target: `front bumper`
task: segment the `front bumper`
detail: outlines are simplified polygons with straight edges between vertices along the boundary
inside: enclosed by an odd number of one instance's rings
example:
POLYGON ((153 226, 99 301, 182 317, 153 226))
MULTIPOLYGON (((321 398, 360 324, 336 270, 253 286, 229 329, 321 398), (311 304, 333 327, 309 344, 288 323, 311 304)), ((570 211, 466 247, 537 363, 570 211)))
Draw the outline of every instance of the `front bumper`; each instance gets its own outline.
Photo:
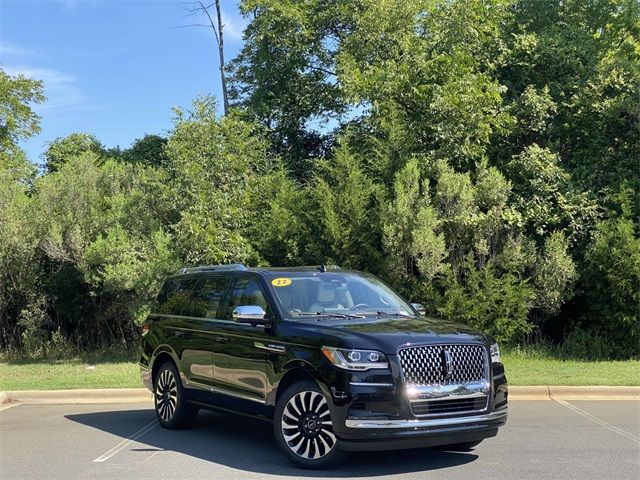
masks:
POLYGON ((342 435, 339 442, 341 448, 348 451, 367 451, 417 448, 459 444, 478 441, 495 436, 499 427, 505 424, 507 419, 507 408, 486 414, 456 418, 409 420, 346 420, 346 428, 358 430, 358 433, 342 435))
POLYGON ((500 426, 506 423, 507 415, 507 408, 492 412, 487 414, 461 417, 429 419, 397 420, 367 420, 347 419, 344 425, 348 428, 359 429, 380 429, 409 430, 414 431, 418 429, 439 429, 460 426, 474 426, 491 425, 500 426))

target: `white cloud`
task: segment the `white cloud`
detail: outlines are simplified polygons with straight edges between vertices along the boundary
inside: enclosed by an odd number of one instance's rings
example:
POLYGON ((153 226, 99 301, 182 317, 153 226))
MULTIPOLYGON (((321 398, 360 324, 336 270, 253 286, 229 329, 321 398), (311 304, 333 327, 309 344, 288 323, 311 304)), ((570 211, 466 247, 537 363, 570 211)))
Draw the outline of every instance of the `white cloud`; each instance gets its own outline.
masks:
POLYGON ((6 56, 18 56, 22 57, 29 56, 36 56, 39 54, 34 50, 13 45, 2 42, 0 45, 0 62, 6 56))
POLYGON ((17 66, 3 66, 3 68, 8 74, 13 76, 21 74, 28 78, 43 80, 45 93, 47 100, 44 104, 34 106, 34 110, 46 110, 62 108, 70 108, 82 106, 86 103, 86 98, 77 86, 74 77, 59 71, 51 69, 19 65, 17 66))
POLYGON ((223 34, 226 35, 233 40, 242 40, 243 32, 247 25, 246 19, 240 15, 237 11, 232 13, 231 13, 224 9, 221 9, 221 13, 224 27, 223 30, 223 34))

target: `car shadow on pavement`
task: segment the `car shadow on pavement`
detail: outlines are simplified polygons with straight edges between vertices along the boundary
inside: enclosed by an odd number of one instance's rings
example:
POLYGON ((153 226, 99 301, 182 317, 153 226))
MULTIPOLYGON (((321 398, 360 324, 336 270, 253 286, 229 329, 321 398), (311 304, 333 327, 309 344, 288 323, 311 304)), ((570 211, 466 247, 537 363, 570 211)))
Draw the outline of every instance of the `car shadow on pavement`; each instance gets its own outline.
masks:
MULTIPOLYGON (((196 424, 190 429, 169 431, 157 426, 140 437, 130 447, 131 451, 149 450, 172 451, 236 469, 253 472, 300 477, 368 477, 436 470, 470 463, 479 457, 475 454, 432 449, 394 450, 383 452, 360 452, 352 454, 345 463, 326 471, 303 470, 291 465, 275 444, 271 423, 233 414, 220 414, 201 410, 196 424)), ((128 410, 66 415, 67 419, 126 439, 137 430, 156 418, 153 409, 138 410, 128 410)))

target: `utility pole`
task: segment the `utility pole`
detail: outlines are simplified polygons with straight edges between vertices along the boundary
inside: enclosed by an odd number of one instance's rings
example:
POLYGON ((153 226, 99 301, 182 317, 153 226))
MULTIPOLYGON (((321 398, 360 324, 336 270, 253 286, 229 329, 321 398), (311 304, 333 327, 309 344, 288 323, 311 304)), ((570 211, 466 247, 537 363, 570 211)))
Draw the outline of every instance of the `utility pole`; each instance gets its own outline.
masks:
POLYGON ((219 64, 221 87, 223 99, 223 109, 224 115, 228 114, 229 106, 226 79, 224 51, 224 41, 223 32, 224 26, 221 15, 220 0, 214 0, 214 3, 206 5, 200 0, 193 2, 187 2, 188 4, 195 5, 191 8, 186 8, 189 17, 196 14, 205 14, 208 20, 208 24, 195 23, 181 26, 182 27, 203 27, 210 28, 213 32, 216 43, 218 47, 219 64), (210 10, 215 6, 215 21, 212 16, 210 10))

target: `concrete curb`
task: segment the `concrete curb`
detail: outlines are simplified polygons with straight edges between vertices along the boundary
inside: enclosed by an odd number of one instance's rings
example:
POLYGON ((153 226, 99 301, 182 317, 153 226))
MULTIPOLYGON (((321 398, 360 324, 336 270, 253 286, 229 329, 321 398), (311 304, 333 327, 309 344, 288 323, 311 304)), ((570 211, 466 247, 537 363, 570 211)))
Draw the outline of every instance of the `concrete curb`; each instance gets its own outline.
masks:
MULTIPOLYGON (((0 392, 0 405, 19 404, 71 404, 152 403, 152 394, 144 388, 127 388, 125 389, 93 389, 8 391, 0 392)), ((509 386, 509 401, 533 400, 640 400, 640 386, 509 386)))
POLYGON ((60 390, 32 390, 0 392, 0 403, 4 404, 18 402, 24 404, 88 404, 111 403, 151 403, 152 399, 152 394, 147 389, 141 388, 125 388, 121 389, 82 389, 60 390))

